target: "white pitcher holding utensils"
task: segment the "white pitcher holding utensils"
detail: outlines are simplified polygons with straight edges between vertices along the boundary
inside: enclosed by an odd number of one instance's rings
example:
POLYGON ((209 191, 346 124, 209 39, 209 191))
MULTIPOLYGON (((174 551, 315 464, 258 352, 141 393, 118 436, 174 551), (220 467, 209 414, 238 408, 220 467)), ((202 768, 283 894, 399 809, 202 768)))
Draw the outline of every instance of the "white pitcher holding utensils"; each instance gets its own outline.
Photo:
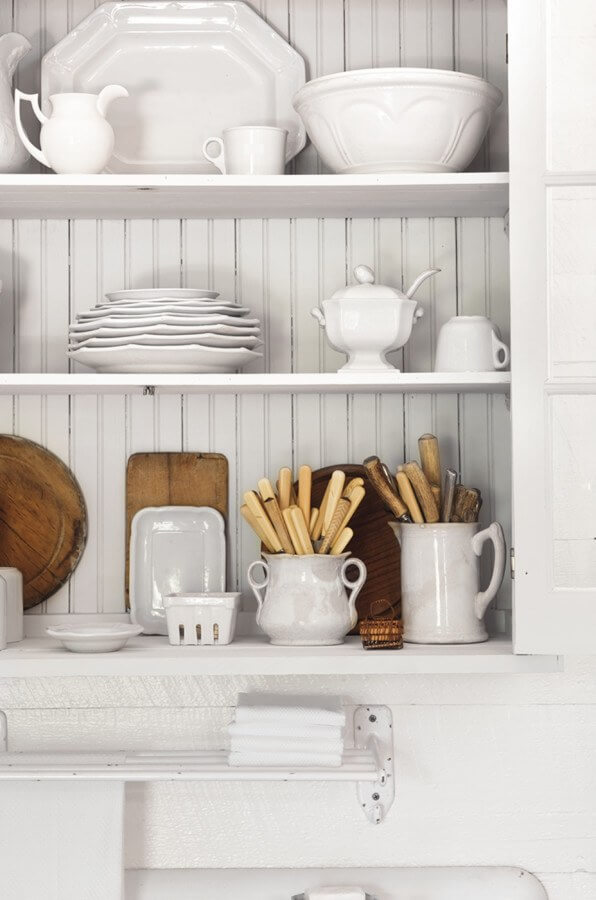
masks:
POLYGON ((389 522, 401 547, 401 595, 404 626, 404 640, 411 643, 442 644, 475 643, 487 640, 488 634, 483 621, 487 608, 496 595, 503 579, 505 568, 505 541, 501 526, 495 522, 483 531, 478 523, 465 524, 461 523, 412 524, 389 522), (489 586, 484 592, 480 590, 480 559, 484 544, 490 540, 494 547, 494 564, 489 586))
POLYGON ((438 339, 435 366, 435 372, 486 372, 506 369, 510 359, 509 349, 500 338, 498 330, 488 317, 481 316, 455 316, 442 326, 438 339))
POLYGON ((27 94, 17 89, 15 93, 16 126, 21 140, 32 156, 44 165, 59 174, 98 174, 104 170, 113 153, 115 138, 113 129, 106 118, 107 109, 115 99, 129 97, 127 89, 118 85, 108 85, 99 94, 83 93, 67 93, 55 94, 50 97, 52 111, 49 118, 42 112, 37 94, 27 94), (24 130, 21 119, 21 104, 23 100, 29 101, 42 126, 40 137, 41 151, 30 141, 24 130))
POLYGON ((257 623, 275 646, 327 646, 343 643, 345 635, 357 624, 356 600, 366 579, 366 567, 362 561, 345 553, 335 556, 320 554, 298 555, 263 553, 264 559, 255 561, 248 567, 248 581, 258 602, 257 623), (358 569, 358 577, 353 581, 348 580, 346 572, 352 566, 358 569), (254 572, 260 566, 266 574, 261 582, 255 581, 254 572), (346 589, 350 591, 349 598, 346 589))

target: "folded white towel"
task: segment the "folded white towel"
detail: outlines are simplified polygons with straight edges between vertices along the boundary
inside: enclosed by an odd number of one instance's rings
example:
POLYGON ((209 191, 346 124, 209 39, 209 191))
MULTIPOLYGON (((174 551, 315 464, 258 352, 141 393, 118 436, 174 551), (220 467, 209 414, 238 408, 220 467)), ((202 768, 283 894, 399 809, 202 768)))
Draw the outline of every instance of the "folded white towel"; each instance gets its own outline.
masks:
POLYGON ((341 707, 341 699, 336 696, 280 695, 269 693, 241 693, 238 698, 235 720, 239 723, 252 722, 282 722, 286 724, 309 725, 307 724, 345 726, 345 713, 341 707))
POLYGON ((342 754, 344 747, 343 741, 340 737, 335 740, 314 740, 265 736, 232 736, 230 742, 230 751, 254 753, 260 752, 319 753, 342 754))
POLYGON ((230 766, 264 767, 268 766, 289 767, 340 767, 342 760, 341 754, 286 752, 230 752, 228 760, 230 766))
POLYGON ((334 741, 342 738, 343 731, 340 726, 320 725, 294 725, 276 721, 271 722, 232 722, 228 727, 228 733, 232 736, 267 736, 283 738, 305 738, 311 740, 329 740, 334 741))

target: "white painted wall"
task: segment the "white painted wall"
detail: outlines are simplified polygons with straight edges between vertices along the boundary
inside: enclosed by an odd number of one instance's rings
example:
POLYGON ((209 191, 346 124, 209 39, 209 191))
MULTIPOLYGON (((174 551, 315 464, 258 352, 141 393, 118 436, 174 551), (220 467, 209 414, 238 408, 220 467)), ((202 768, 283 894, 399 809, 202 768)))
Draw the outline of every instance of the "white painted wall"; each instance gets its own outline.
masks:
POLYGON ((25 750, 79 747, 174 748, 219 746, 238 691, 248 688, 342 693, 348 703, 388 703, 393 709, 397 767, 395 804, 384 825, 370 826, 357 806, 355 789, 352 785, 215 784, 131 786, 127 789, 126 859, 128 867, 390 866, 472 864, 520 865, 540 874, 551 890, 551 900, 588 900, 596 887, 596 765, 596 661, 570 657, 565 674, 525 676, 437 676, 325 678, 190 678, 3 680, 0 684, 0 708, 7 709, 12 748, 25 750))

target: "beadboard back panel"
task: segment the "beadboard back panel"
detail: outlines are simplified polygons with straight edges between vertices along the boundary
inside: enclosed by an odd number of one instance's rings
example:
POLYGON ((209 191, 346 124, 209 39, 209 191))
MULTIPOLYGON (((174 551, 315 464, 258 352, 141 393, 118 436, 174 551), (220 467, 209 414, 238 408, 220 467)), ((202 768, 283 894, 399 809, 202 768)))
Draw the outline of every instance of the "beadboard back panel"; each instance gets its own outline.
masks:
MULTIPOLYGON (((367 220, 134 220, 20 221, 0 220, 0 368, 6 371, 67 372, 67 325, 73 314, 92 306, 105 291, 144 286, 208 286, 251 307, 264 323, 264 358, 252 371, 290 372, 335 371, 345 358, 330 348, 309 310, 347 281, 355 264, 373 265, 379 279, 406 287, 420 271, 434 264, 443 270, 417 294, 426 311, 404 353, 396 354, 395 363, 409 372, 431 370, 438 331, 445 320, 458 312, 489 314, 508 340, 508 246, 501 219, 397 219, 367 220)), ((0 428, 41 442, 66 460, 77 474, 88 503, 90 522, 88 547, 72 581, 38 610, 56 613, 120 612, 124 607, 124 484, 126 456, 137 451, 192 449, 225 453, 230 460, 229 583, 246 589, 245 571, 259 548, 238 513, 237 495, 285 464, 319 466, 361 459, 376 452, 394 466, 417 453, 417 436, 430 429, 440 435, 444 464, 456 467, 466 481, 483 489, 483 523, 497 517, 510 533, 509 417, 504 396, 399 395, 219 396, 31 396, 0 399, 0 428)), ((506 5, 500 0, 263 0, 252 5, 306 57, 310 77, 343 69, 396 64, 457 68, 485 76, 505 91, 506 5)), ((40 56, 94 7, 93 0, 18 0, 0 6, 0 29, 23 31, 35 47, 19 68, 17 84, 26 91, 38 90, 40 56)), ((506 169, 505 103, 474 167, 506 169)), ((298 173, 320 171, 314 148, 307 148, 294 165, 298 173)), ((495 627, 507 627, 510 588, 503 586, 495 627)))
MULTIPOLYGON (((0 223, 0 265, 3 280, 1 369, 34 372, 68 371, 67 324, 73 312, 89 307, 106 291, 127 287, 202 284, 249 305, 265 324, 264 358, 257 366, 271 372, 334 371, 343 358, 329 348, 309 310, 343 283, 355 263, 374 265, 382 280, 404 285, 432 264, 443 270, 419 292, 425 314, 397 363, 408 371, 431 370, 439 327, 456 312, 489 314, 508 340, 507 241, 501 220, 382 220, 194 221, 4 221, 0 223)), ((444 462, 460 471, 465 482, 480 486, 485 498, 481 521, 499 520, 510 530, 509 417, 504 396, 394 395, 225 396, 26 396, 0 399, 0 427, 45 444, 71 465, 86 496, 90 517, 89 544, 71 583, 48 602, 48 612, 115 612, 123 610, 124 521, 124 478, 127 455, 139 451, 183 449, 224 452, 230 460, 229 583, 244 586, 245 568, 258 551, 254 537, 238 516, 237 496, 265 473, 273 476, 281 465, 307 463, 315 467, 361 459, 376 452, 392 466, 417 454, 417 437, 429 429, 440 436, 444 462)), ((508 608, 507 587, 503 587, 502 602, 508 608)))
MULTIPOLYGON (((507 139, 506 4, 501 0, 343 0, 247 0, 249 4, 301 53, 306 62, 307 80, 344 70, 388 66, 429 67, 461 71, 484 77, 503 91, 505 98, 494 119, 489 135, 471 168, 475 170, 507 171, 508 165, 507 139)), ((39 61, 42 55, 95 8, 101 4, 101 0, 4 0, 0 5, 0 32, 14 30, 26 34, 34 48, 20 65, 16 79, 17 86, 28 92, 39 90, 39 61)), ((308 146, 295 162, 295 171, 302 174, 323 171, 314 149, 308 146)), ((40 127, 31 112, 27 111, 30 134, 40 127)))

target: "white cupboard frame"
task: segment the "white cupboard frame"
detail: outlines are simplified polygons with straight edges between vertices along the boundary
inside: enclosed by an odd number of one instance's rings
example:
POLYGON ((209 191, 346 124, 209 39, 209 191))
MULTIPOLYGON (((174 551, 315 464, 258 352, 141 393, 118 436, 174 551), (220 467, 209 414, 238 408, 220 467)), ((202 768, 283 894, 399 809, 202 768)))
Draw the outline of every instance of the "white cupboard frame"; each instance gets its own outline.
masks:
MULTIPOLYGON (((550 654, 590 647, 591 626, 596 624, 594 590, 562 591, 553 587, 552 481, 548 412, 552 397, 564 392, 592 391, 591 381, 578 384, 549 378, 546 304, 548 247, 547 243, 548 193, 564 177, 547 172, 547 10, 556 0, 509 0, 510 153, 512 373, 476 377, 416 373, 345 383, 333 373, 252 374, 211 379, 188 378, 181 382, 167 376, 104 377, 64 371, 39 376, 25 372, 0 374, 0 395, 53 395, 60 406, 65 390, 72 394, 294 394, 403 394, 406 408, 409 395, 428 394, 430 408, 440 394, 461 391, 463 413, 468 409, 468 394, 509 394, 511 381, 513 428, 513 483, 516 581, 513 649, 520 654, 550 654), (557 611, 564 606, 574 611, 564 629, 557 611)), ((139 180, 110 176, 72 179, 48 175, 0 176, 0 215, 22 219, 93 218, 213 216, 347 217, 438 216, 503 217, 508 205, 509 176, 504 172, 472 173, 458 175, 343 178, 322 174, 301 174, 247 184, 236 179, 159 177, 139 180)), ((462 649, 458 663, 442 649, 425 664, 424 655, 410 648, 395 671, 502 671, 503 642, 492 661, 489 647, 472 654, 462 649)), ((463 68, 473 43, 474 28, 470 28, 466 48, 456 51, 442 39, 428 51, 428 64, 446 67, 458 59, 463 68)), ((343 62, 353 68, 367 63, 368 38, 359 45, 355 17, 343 62)), ((495 168, 504 167, 503 141, 497 139, 484 157, 495 168)), ((416 38, 399 55, 401 65, 418 64, 416 38)), ((407 1, 410 29, 430 14, 407 1)), ((489 24, 499 4, 480 4, 489 24)), ((313 172, 321 168, 311 157, 296 170, 313 172)), ((384 48, 373 44, 373 63, 382 64, 384 48)), ((254 666, 265 665, 266 655, 261 647, 254 653, 254 666)), ((530 665, 555 669, 559 662, 545 658, 530 665)), ((496 460, 494 481, 509 463, 496 460)), ((178 238, 174 221, 168 231, 173 247, 178 238)), ((473 429, 465 439, 468 452, 474 451, 473 429)), ((418 421, 428 416, 422 396, 418 421)), ((72 227, 77 234, 88 229, 84 222, 72 227)), ((309 18, 306 8, 300 12, 303 28, 309 18)), ((0 24, 8 24, 9 13, 1 11, 0 24)), ((333 55, 324 65, 342 65, 333 55)), ((44 647, 31 648, 44 659, 44 647)), ((443 7, 431 5, 431 17, 443 7)), ((518 670, 529 670, 519 657, 518 670)), ((70 288, 77 288, 77 269, 70 288)), ((444 406, 443 420, 453 408, 444 406)), ((30 16, 23 3, 23 20, 30 16)))
MULTIPOLYGON (((576 444, 589 439, 590 431, 587 421, 566 433, 556 419, 556 408, 562 398, 596 394, 596 381, 589 377, 557 375, 552 359, 553 313, 559 300, 552 272, 560 248, 552 241, 553 207, 559 186, 575 182, 585 185, 596 185, 596 174, 583 173, 578 179, 572 171, 552 171, 551 137, 558 124, 552 108, 554 42, 550 24, 558 8, 565 14, 558 0, 509 0, 509 18, 511 209, 510 217, 513 480, 515 567, 514 615, 514 646, 516 653, 561 653, 594 652, 594 634, 596 627, 596 587, 566 587, 556 582, 556 525, 562 509, 573 515, 573 508, 564 501, 563 467, 556 451, 557 440, 576 444)), ((595 23, 594 9, 580 1, 571 5, 583 7, 585 34, 595 23)), ((579 489, 589 499, 591 487, 588 474, 578 464, 576 475, 586 477, 579 489)), ((569 95, 586 88, 573 79, 573 73, 564 76, 569 95)), ((566 550, 572 543, 573 537, 564 536, 560 542, 566 550)), ((571 132, 566 140, 571 144, 576 138, 571 132)), ((593 560, 596 548, 586 550, 593 560)), ((570 447, 569 461, 575 453, 570 447)))

